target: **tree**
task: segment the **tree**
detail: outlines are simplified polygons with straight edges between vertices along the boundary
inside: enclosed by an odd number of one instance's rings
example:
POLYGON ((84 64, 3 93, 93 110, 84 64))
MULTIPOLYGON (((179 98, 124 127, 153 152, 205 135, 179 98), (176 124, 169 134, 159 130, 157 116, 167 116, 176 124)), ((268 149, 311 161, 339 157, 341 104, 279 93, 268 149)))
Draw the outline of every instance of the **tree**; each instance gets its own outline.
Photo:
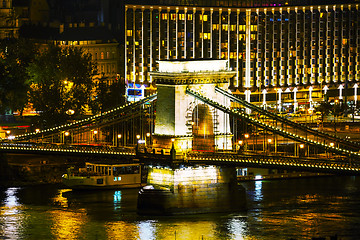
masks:
POLYGON ((26 69, 33 60, 36 52, 36 46, 30 42, 23 39, 4 39, 0 41, 0 114, 3 114, 7 112, 18 111, 21 113, 27 102, 27 96, 28 86, 27 81, 29 77, 26 69))
POLYGON ((93 93, 94 84, 92 78, 96 70, 96 64, 91 61, 91 55, 84 53, 81 48, 71 47, 62 47, 55 45, 49 45, 49 47, 35 58, 34 62, 27 68, 30 76, 30 84, 29 99, 35 109, 40 112, 41 119, 46 122, 46 127, 63 123, 70 118, 69 113, 75 117, 85 113, 88 109, 91 102, 91 97, 93 93))
POLYGON ((93 102, 92 109, 96 112, 103 112, 124 104, 125 104, 125 90, 124 79, 120 78, 117 78, 116 80, 109 83, 108 82, 106 78, 101 78, 98 82, 95 95, 95 101, 93 102))
POLYGON ((325 116, 329 115, 330 113, 331 106, 329 102, 326 100, 322 102, 321 102, 319 106, 316 109, 316 111, 321 112, 321 121, 323 124, 325 116))

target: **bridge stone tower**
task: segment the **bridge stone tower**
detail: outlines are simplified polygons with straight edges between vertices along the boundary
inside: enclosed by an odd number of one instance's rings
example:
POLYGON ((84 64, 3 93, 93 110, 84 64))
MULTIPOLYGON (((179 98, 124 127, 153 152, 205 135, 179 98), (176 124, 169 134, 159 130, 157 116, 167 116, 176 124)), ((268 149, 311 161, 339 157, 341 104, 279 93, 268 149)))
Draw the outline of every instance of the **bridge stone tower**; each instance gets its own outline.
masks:
POLYGON ((227 90, 229 86, 229 79, 235 75, 235 72, 228 69, 228 60, 166 60, 164 61, 158 61, 159 65, 159 71, 150 73, 150 75, 157 86, 157 97, 155 127, 153 142, 155 148, 169 148, 174 141, 176 151, 180 150, 184 151, 188 150, 211 151, 218 149, 232 149, 232 135, 230 131, 230 124, 228 115, 203 103, 191 96, 186 94, 186 89, 188 88, 214 100, 223 105, 230 107, 230 100, 215 91, 215 86, 227 90))

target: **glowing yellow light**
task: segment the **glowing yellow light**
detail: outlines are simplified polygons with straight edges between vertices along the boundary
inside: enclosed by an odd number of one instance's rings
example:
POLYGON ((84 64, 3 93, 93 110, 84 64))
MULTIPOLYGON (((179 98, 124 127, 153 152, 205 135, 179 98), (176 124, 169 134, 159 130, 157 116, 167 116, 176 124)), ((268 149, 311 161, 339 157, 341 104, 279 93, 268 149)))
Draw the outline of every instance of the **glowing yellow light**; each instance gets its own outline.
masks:
POLYGON ((246 139, 249 138, 249 134, 247 132, 244 136, 246 139))
POLYGON ((10 134, 11 132, 12 131, 8 130, 7 129, 6 134, 10 134))
POLYGON ((173 138, 170 140, 173 142, 176 140, 173 138))
POLYGON ((41 130, 37 128, 38 129, 35 129, 36 134, 37 133, 41 130))
POLYGON ((121 134, 118 134, 117 137, 118 138, 120 139, 122 136, 121 134))
POLYGON ((304 144, 300 144, 299 148, 300 147, 302 150, 304 148, 304 144))
POLYGON ((69 136, 70 134, 67 130, 64 134, 65 136, 69 136))
POLYGON ((99 133, 98 132, 97 130, 93 130, 95 131, 93 132, 95 135, 99 133))
POLYGON ((335 144, 332 142, 330 144, 331 147, 334 147, 335 144))
POLYGON ((239 145, 242 145, 243 143, 242 139, 241 141, 240 139, 238 142, 239 145))
POLYGON ((136 138, 139 139, 140 139, 140 135, 136 135, 136 138))
POLYGON ((150 133, 146 133, 146 136, 149 137, 150 137, 150 133))
POLYGON ((268 143, 271 143, 272 141, 273 140, 269 138, 268 140, 267 138, 268 143))

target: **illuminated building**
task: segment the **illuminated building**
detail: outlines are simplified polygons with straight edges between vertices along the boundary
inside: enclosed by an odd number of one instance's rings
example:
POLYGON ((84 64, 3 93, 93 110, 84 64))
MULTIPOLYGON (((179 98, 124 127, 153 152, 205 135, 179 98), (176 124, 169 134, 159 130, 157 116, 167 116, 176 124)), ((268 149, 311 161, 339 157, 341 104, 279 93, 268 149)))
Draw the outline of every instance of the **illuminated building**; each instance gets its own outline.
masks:
POLYGON ((3 0, 0 5, 0 39, 11 37, 16 37, 18 36, 19 26, 18 22, 15 16, 13 7, 12 6, 12 0, 3 0))
POLYGON ((125 5, 125 78, 130 82, 153 84, 150 72, 155 71, 159 66, 158 60, 191 59, 228 59, 230 69, 236 71, 236 75, 231 79, 230 88, 234 93, 251 102, 276 108, 282 112, 286 107, 296 109, 300 106, 308 108, 327 97, 331 99, 342 99, 347 102, 357 103, 357 90, 360 77, 360 14, 358 4, 317 5, 295 6, 277 4, 266 7, 243 8, 228 4, 230 7, 224 7, 137 5, 125 5))
POLYGON ((19 36, 19 30, 22 25, 31 23, 34 24, 42 23, 48 21, 49 17, 49 7, 46 0, 30 0, 26 1, 22 0, 2 0, 0 3, 0 39, 6 38, 17 37, 19 36))
POLYGON ((57 38, 56 43, 63 46, 71 46, 80 47, 87 53, 91 54, 92 60, 96 62, 98 67, 98 74, 93 79, 102 79, 106 81, 110 84, 117 78, 120 70, 119 58, 120 60, 119 43, 112 34, 110 30, 105 27, 99 27, 92 24, 85 25, 84 23, 73 23, 65 27, 61 24, 60 29, 60 34, 57 38))

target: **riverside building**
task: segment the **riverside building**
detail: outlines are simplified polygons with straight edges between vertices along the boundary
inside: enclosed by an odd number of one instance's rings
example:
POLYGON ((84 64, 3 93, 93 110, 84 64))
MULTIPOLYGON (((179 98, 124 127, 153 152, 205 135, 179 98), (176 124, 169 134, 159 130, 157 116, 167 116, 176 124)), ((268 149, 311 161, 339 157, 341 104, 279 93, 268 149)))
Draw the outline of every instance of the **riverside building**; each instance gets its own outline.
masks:
POLYGON ((360 20, 359 3, 344 4, 291 6, 286 2, 278 4, 264 4, 258 7, 247 7, 237 6, 222 7, 154 5, 125 5, 125 77, 128 82, 153 87, 155 86, 149 73, 158 69, 158 60, 191 59, 221 59, 228 60, 230 69, 237 72, 230 82, 230 89, 237 95, 251 102, 279 111, 288 111, 311 108, 325 99, 343 101, 355 106, 358 100, 357 91, 360 74, 360 20))

